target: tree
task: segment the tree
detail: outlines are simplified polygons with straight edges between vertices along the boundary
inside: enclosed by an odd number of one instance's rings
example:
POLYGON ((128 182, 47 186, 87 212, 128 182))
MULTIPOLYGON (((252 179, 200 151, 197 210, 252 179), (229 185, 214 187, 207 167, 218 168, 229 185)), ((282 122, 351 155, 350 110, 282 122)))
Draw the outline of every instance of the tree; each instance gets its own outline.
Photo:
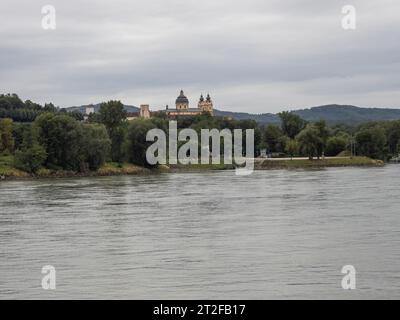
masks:
POLYGON ((277 113, 281 120, 281 126, 282 130, 289 138, 293 139, 305 126, 306 122, 299 116, 291 112, 285 111, 283 112, 277 113))
POLYGON ((13 127, 13 123, 12 119, 7 118, 5 119, 0 119, 0 153, 6 152, 7 153, 12 153, 14 150, 14 146, 13 127))
POLYGON ((300 148, 301 152, 308 156, 311 161, 313 158, 313 156, 317 154, 319 145, 321 144, 321 140, 319 136, 319 131, 317 127, 313 124, 309 124, 296 136, 296 140, 298 141, 300 148))
POLYGON ((58 115, 50 113, 44 113, 36 119, 34 124, 38 129, 38 141, 45 149, 47 154, 46 163, 46 167, 57 169, 80 171, 82 167, 81 166, 84 160, 83 143, 83 130, 81 124, 69 116, 65 115, 58 115))
MULTIPOLYGON (((37 140, 33 134, 24 138, 24 146, 19 156, 19 162, 27 161, 35 155, 39 154, 39 149, 37 145, 43 146, 46 155, 44 164, 51 169, 58 169, 78 171, 97 170, 107 159, 109 155, 111 143, 105 126, 101 124, 83 124, 77 121, 67 114, 59 114, 45 113, 38 117, 33 125, 33 129, 37 131, 37 140)), ((31 173, 35 168, 31 165, 31 173)))
POLYGON ((373 126, 375 127, 366 128, 361 130, 357 133, 355 138, 356 142, 356 147, 357 153, 366 156, 373 158, 380 159, 384 159, 386 154, 385 146, 387 142, 384 129, 378 125, 373 126))
POLYGON ((326 125, 326 124, 325 120, 321 120, 319 121, 318 121, 314 124, 318 131, 319 141, 318 145, 317 146, 317 156, 318 158, 324 153, 329 135, 329 131, 326 125))
POLYGON ((269 125, 265 128, 264 133, 264 140, 267 145, 269 153, 270 152, 279 152, 283 151, 282 144, 283 131, 277 126, 275 125, 269 125))
POLYGON ((97 170, 100 166, 104 164, 106 160, 109 155, 111 146, 111 142, 108 135, 104 125, 100 124, 87 124, 83 126, 83 132, 84 138, 83 143, 85 155, 85 162, 87 163, 90 170, 97 170))
POLYGON ((10 118, 17 122, 31 122, 41 113, 45 111, 56 113, 59 110, 51 104, 46 104, 44 108, 41 105, 28 100, 24 102, 15 94, 9 94, 5 95, 3 93, 0 97, 0 118, 10 118))
POLYGON ((113 161, 121 162, 123 157, 122 149, 124 140, 125 133, 125 129, 122 125, 126 119, 126 112, 123 105, 120 101, 111 101, 113 100, 101 104, 99 113, 99 117, 100 122, 104 124, 111 140, 111 157, 113 161))
POLYGON ((329 156, 336 156, 343 151, 345 151, 348 144, 348 138, 343 135, 339 135, 337 136, 329 137, 327 141, 326 151, 326 155, 329 156))
POLYGON ((393 155, 397 155, 398 154, 400 150, 398 148, 400 141, 400 121, 392 121, 387 124, 386 129, 386 133, 389 152, 389 153, 393 155))
POLYGON ((85 120, 84 119, 84 115, 81 112, 77 111, 73 111, 65 113, 70 116, 76 120, 81 121, 85 120))
POLYGON ((146 136, 148 131, 157 127, 149 120, 143 119, 139 119, 134 121, 129 125, 125 145, 125 152, 128 161, 134 164, 148 167, 152 167, 148 163, 146 159, 146 152, 149 146, 154 143, 146 141, 146 136))
POLYGON ((1 94, 0 97, 0 108, 13 109, 20 109, 24 108, 24 104, 22 100, 19 98, 17 94, 6 94, 8 95, 1 94))
POLYGON ((121 124, 121 125, 115 128, 112 132, 111 137, 110 135, 111 143, 111 157, 112 161, 119 162, 119 163, 123 162, 123 161, 125 157, 124 148, 124 144, 128 125, 126 124, 121 124))
POLYGON ((112 100, 107 102, 100 105, 99 116, 100 121, 105 125, 110 136, 111 136, 113 130, 119 126, 126 118, 126 112, 123 105, 120 101, 114 101, 112 100))
MULTIPOLYGON (((260 146, 262 142, 262 133, 258 124, 255 120, 251 120, 247 119, 248 120, 241 120, 237 122, 238 129, 242 129, 243 130, 242 139, 243 153, 246 149, 247 151, 246 140, 246 130, 249 129, 253 129, 254 131, 254 146, 256 150, 255 151, 260 149, 260 146)), ((218 120, 213 120, 216 121, 218 120)))
POLYGON ((47 112, 56 113, 58 110, 54 105, 53 103, 46 103, 43 108, 43 111, 47 112))
POLYGON ((289 138, 286 143, 285 148, 286 154, 287 152, 290 156, 292 161, 294 155, 298 153, 299 151, 299 144, 295 139, 291 139, 289 138))
POLYGON ((16 151, 15 156, 15 166, 20 169, 30 173, 36 173, 38 169, 40 169, 44 163, 47 157, 46 149, 38 143, 38 132, 37 128, 33 126, 29 126, 23 133, 23 141, 21 145, 21 149, 16 151))
POLYGON ((87 122, 92 123, 101 123, 101 121, 99 113, 91 113, 88 115, 87 122))
POLYGON ((31 127, 32 125, 28 123, 14 123, 13 128, 14 146, 15 150, 18 150, 22 148, 23 146, 25 136, 30 133, 31 127))

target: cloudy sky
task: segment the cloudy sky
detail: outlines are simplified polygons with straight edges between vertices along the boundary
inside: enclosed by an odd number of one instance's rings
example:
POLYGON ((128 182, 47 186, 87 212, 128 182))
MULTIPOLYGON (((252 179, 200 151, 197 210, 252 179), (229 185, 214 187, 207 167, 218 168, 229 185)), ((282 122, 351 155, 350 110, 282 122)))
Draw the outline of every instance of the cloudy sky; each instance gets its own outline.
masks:
POLYGON ((284 0, 114 0, 63 0, 2 0, 0 15, 0 92, 15 92, 23 98, 43 103, 50 101, 62 107, 100 102, 110 99, 119 99, 128 104, 137 105, 148 102, 154 110, 173 103, 181 88, 185 90, 192 104, 196 104, 200 93, 210 92, 217 109, 261 113, 334 103, 376 107, 400 107, 400 0, 350 0, 346 1, 284 0), (352 4, 357 10, 357 30, 344 30, 341 24, 342 6, 352 4), (41 7, 50 4, 56 8, 57 30, 43 30, 41 7))

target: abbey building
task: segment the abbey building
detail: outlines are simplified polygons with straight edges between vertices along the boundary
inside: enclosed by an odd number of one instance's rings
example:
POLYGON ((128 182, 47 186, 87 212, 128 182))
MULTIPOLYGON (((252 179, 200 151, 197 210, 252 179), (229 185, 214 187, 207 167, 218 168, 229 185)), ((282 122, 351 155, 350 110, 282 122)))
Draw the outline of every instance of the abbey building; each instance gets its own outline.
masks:
POLYGON ((190 107, 188 98, 184 94, 183 90, 181 90, 179 95, 176 100, 175 105, 177 107, 172 109, 167 106, 165 111, 169 117, 181 116, 186 115, 190 115, 190 116, 199 114, 207 112, 213 115, 213 103, 209 94, 208 93, 205 99, 201 93, 201 95, 198 103, 196 108, 192 108, 190 107))
POLYGON ((148 118, 152 117, 156 113, 162 112, 166 114, 168 118, 175 118, 179 116, 192 116, 201 114, 207 112, 213 116, 213 103, 209 94, 208 93, 205 99, 202 93, 197 104, 197 107, 190 107, 189 100, 184 93, 182 89, 179 96, 176 99, 175 104, 175 108, 168 108, 168 104, 164 110, 152 112, 154 111, 150 111, 149 105, 141 105, 139 112, 132 112, 128 113, 127 120, 133 120, 139 118, 148 118))

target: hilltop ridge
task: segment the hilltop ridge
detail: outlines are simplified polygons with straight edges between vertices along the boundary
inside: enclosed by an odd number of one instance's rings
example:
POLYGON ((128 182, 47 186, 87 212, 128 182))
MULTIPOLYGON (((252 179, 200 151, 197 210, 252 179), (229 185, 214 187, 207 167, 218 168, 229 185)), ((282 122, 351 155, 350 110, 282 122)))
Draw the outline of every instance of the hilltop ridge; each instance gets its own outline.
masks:
MULTIPOLYGON (((382 108, 375 108, 361 107, 350 105, 345 105, 331 104, 329 105, 317 106, 305 109, 291 110, 291 112, 295 113, 305 120, 310 121, 316 121, 323 119, 330 124, 344 123, 347 124, 357 124, 370 121, 396 120, 400 119, 400 109, 382 108)), ((222 116, 231 117, 238 120, 251 119, 263 124, 276 124, 280 122, 278 114, 270 113, 262 113, 258 114, 252 113, 226 111, 214 109, 214 114, 217 116, 222 116)), ((84 105, 65 108, 69 111, 79 111, 83 113, 86 107, 91 105, 84 105)), ((124 105, 125 110, 128 112, 138 112, 139 108, 132 105, 124 105)), ((97 113, 100 107, 100 103, 92 105, 95 109, 97 113)))

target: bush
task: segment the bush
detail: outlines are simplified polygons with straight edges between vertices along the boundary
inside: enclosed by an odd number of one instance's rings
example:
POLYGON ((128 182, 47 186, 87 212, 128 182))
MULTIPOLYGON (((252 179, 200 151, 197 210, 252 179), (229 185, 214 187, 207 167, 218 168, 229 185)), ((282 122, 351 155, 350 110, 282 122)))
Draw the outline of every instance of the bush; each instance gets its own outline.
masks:
POLYGON ((30 173, 34 173, 41 168, 45 161, 47 156, 45 148, 37 144, 23 150, 16 151, 15 156, 15 167, 22 170, 30 173))
POLYGON ((342 136, 343 137, 337 136, 332 137, 328 138, 327 142, 326 153, 327 156, 336 156, 347 149, 346 148, 349 140, 342 136))
POLYGON ((14 149, 13 125, 13 120, 11 119, 5 118, 7 119, 0 119, 0 153, 9 153, 9 154, 13 153, 14 149))

